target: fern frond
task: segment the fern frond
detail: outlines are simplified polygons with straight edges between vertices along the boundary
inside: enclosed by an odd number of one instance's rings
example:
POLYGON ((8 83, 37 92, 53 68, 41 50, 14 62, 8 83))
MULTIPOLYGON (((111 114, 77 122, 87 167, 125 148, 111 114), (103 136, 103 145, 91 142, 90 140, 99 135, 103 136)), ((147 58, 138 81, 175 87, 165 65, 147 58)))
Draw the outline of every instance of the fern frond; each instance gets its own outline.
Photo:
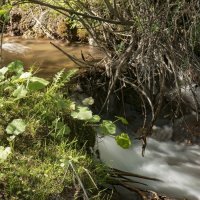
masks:
POLYGON ((64 69, 60 71, 55 75, 55 78, 54 76, 52 84, 50 90, 50 91, 54 91, 54 92, 64 86, 64 85, 70 81, 70 80, 74 75, 77 71, 77 69, 73 69, 66 72, 65 73, 65 69, 64 69))
POLYGON ((59 83, 61 80, 64 73, 65 69, 62 69, 62 70, 56 73, 53 79, 53 81, 52 85, 54 85, 54 86, 59 84, 59 83))

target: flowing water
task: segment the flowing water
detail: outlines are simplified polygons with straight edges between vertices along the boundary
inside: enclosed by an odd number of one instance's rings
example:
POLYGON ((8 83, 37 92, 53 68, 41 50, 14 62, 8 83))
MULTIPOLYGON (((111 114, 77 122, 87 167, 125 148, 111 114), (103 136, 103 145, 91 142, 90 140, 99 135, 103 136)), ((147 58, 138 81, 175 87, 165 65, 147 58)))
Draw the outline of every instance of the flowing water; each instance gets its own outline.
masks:
MULTIPOLYGON (((32 39, 27 40, 19 38, 4 38, 3 45, 2 65, 5 65, 12 61, 16 60, 16 59, 20 60, 24 62, 26 68, 33 66, 37 69, 39 67, 39 75, 46 77, 50 77, 60 70, 64 68, 68 68, 68 69, 72 68, 77 67, 68 57, 58 50, 52 45, 50 44, 51 40, 45 39, 32 39)), ((96 60, 102 57, 102 53, 96 48, 85 44, 67 44, 60 41, 51 41, 60 47, 66 52, 71 55, 78 57, 76 58, 81 58, 81 51, 86 58, 90 59, 94 56, 96 60)))
MULTIPOLYGON (((117 145, 112 137, 107 136, 103 138, 97 137, 97 146, 100 152, 101 159, 109 166, 122 170, 156 178, 162 180, 161 182, 149 181, 145 181, 146 186, 140 184, 135 186, 147 189, 154 190, 172 197, 187 198, 191 200, 200 199, 200 147, 196 145, 187 146, 183 144, 177 144, 171 141, 159 142, 152 138, 148 138, 148 145, 146 150, 145 157, 141 157, 141 142, 137 140, 133 140, 133 146, 127 150, 122 149, 117 145)), ((50 44, 50 40, 24 40, 17 38, 5 38, 3 45, 2 66, 16 59, 22 60, 25 64, 26 68, 33 66, 40 67, 40 75, 48 77, 52 75, 63 68, 71 68, 76 67, 74 63, 50 44)), ((103 55, 96 48, 86 45, 76 44, 70 45, 66 45, 60 42, 54 42, 68 53, 81 58, 81 50, 86 56, 91 57, 99 58, 103 55)), ((138 181, 143 182, 143 179, 138 181)))
POLYGON ((159 142, 151 138, 148 139, 148 143, 144 158, 141 154, 141 149, 142 143, 136 140, 133 140, 133 147, 127 150, 123 149, 117 145, 115 141, 112 137, 107 136, 103 138, 98 138, 98 147, 100 154, 101 159, 108 165, 115 168, 129 172, 160 179, 162 182, 154 181, 150 181, 139 179, 133 179, 136 181, 147 184, 146 186, 139 184, 135 184, 135 186, 144 189, 156 191, 161 194, 166 195, 173 198, 186 198, 191 200, 200 199, 200 147, 196 145, 194 146, 187 146, 183 144, 177 144, 170 141, 166 142, 159 142))

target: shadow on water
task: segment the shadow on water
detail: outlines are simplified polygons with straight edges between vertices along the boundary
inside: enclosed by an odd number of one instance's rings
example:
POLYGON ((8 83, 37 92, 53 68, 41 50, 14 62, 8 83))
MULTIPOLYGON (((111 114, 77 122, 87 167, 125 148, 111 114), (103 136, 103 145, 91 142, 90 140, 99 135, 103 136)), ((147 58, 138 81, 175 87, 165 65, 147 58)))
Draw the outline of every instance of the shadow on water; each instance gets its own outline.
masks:
MULTIPOLYGON (((50 42, 52 40, 44 39, 36 39, 38 40, 32 39, 27 40, 20 38, 4 38, 3 45, 2 66, 6 65, 11 62, 15 60, 19 60, 23 61, 25 66, 27 69, 33 65, 36 69, 39 68, 39 75, 45 77, 50 77, 60 70, 64 68, 71 69, 78 66, 74 63, 61 52, 51 45, 50 42)), ((67 44, 63 42, 59 41, 52 41, 57 45, 63 49, 63 50, 69 54, 78 57, 76 58, 81 58, 81 50, 85 57, 90 59, 94 56, 97 60, 102 57, 102 53, 97 48, 90 46, 86 44, 67 44)))

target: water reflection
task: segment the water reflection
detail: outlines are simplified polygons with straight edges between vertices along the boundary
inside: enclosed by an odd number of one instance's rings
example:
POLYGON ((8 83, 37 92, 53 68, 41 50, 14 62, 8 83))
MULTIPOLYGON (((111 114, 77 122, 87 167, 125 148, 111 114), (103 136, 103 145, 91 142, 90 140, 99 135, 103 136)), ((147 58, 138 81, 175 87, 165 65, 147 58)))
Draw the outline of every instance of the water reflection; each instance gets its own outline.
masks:
MULTIPOLYGON (((2 66, 6 65, 12 61, 18 59, 24 62, 26 68, 33 66, 39 69, 39 75, 46 77, 51 76, 60 70, 64 68, 72 68, 77 67, 72 61, 50 44, 51 40, 45 39, 41 39, 37 40, 33 39, 27 40, 19 38, 4 38, 3 47, 2 62, 2 66)), ((59 41, 54 41, 54 43, 60 47, 69 54, 76 56, 77 58, 81 58, 81 51, 84 53, 85 57, 94 57, 98 59, 102 57, 102 53, 97 48, 84 44, 73 44, 69 45, 59 41)))

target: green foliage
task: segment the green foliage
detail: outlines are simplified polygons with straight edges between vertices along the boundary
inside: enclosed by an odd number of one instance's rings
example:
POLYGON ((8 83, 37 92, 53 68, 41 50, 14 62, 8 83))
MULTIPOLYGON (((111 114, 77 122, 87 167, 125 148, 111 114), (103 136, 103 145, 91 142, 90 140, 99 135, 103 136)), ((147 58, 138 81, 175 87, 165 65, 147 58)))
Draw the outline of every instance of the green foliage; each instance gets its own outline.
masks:
POLYGON ((0 6, 0 18, 4 20, 2 21, 8 21, 9 19, 9 14, 11 7, 9 4, 5 4, 7 5, 0 6))
MULTIPOLYGON (((100 117, 92 114, 89 108, 79 106, 69 99, 66 91, 66 85, 72 76, 75 74, 76 70, 65 72, 63 70, 56 75, 52 82, 46 80, 35 76, 30 72, 24 72, 24 68, 21 61, 15 61, 0 70, 0 161, 1 165, 0 182, 6 183, 3 193, 7 199, 46 199, 52 194, 60 194, 66 185, 73 187, 73 173, 67 170, 69 166, 69 161, 76 165, 78 174, 87 187, 88 191, 95 194, 97 190, 91 180, 91 176, 87 175, 89 170, 94 179, 102 183, 106 176, 103 171, 103 167, 95 163, 84 153, 84 149, 78 149, 77 145, 77 141, 69 142, 69 139, 74 138, 74 125, 76 121, 95 124, 100 122, 100 117), (100 169, 103 177, 96 173, 100 169), (61 89, 65 86, 65 90, 61 89)), ((87 104, 91 105, 92 100, 90 97, 87 104)), ((81 142, 86 143, 88 138, 81 142)), ((77 191, 74 187, 74 193, 77 191)))
POLYGON ((124 133, 121 133, 121 134, 115 137, 115 139, 118 145, 125 149, 128 149, 131 145, 131 141, 128 135, 124 133))
POLYGON ((21 74, 22 73, 24 69, 23 64, 24 63, 18 60, 11 62, 7 67, 10 73, 11 72, 18 74, 21 74))
MULTIPOLYGON (((12 156, 10 160, 4 161, 1 165, 1 170, 0 179, 1 183, 5 183, 5 187, 1 194, 5 195, 7 199, 26 199, 37 200, 35 199, 45 200, 50 198, 50 196, 55 196, 60 199, 63 199, 63 197, 67 197, 69 193, 62 193, 65 187, 71 188, 70 192, 71 198, 75 199, 76 190, 73 185, 74 177, 74 173, 69 167, 69 160, 76 166, 77 172, 80 178, 83 182, 91 197, 95 191, 94 185, 92 184, 88 175, 84 169, 88 169, 93 177, 94 180, 101 182, 106 176, 106 168, 97 163, 94 163, 91 158, 88 157, 82 149, 77 150, 75 145, 76 141, 71 142, 67 141, 59 143, 50 142, 45 144, 44 142, 40 141, 25 148, 24 147, 22 152, 14 151, 12 156)), ((0 162, 1 160, 2 154, 0 154, 0 162)), ((7 149, 8 154, 10 149, 7 149)), ((1 147, 0 150, 1 153, 1 147)))
POLYGON ((49 83, 49 82, 42 78, 35 77, 31 77, 28 83, 28 89, 34 91, 42 89, 46 87, 49 83))
POLYGON ((18 99, 23 98, 25 97, 28 92, 28 91, 25 87, 24 85, 18 85, 16 89, 13 91, 12 95, 18 99))
POLYGON ((94 99, 91 97, 87 98, 86 98, 82 101, 83 105, 88 106, 95 104, 94 103, 94 99))
POLYGON ((11 153, 11 148, 9 147, 4 148, 3 146, 0 146, 0 163, 3 163, 8 157, 11 153))
POLYGON ((102 135, 106 135, 115 134, 116 132, 116 128, 115 124, 111 121, 107 120, 103 120, 101 124, 100 125, 100 132, 102 135))
POLYGON ((78 106, 77 111, 72 112, 71 115, 74 119, 85 120, 90 120, 92 117, 92 111, 87 107, 78 106))
POLYGON ((128 125, 128 121, 123 117, 117 116, 115 116, 117 119, 121 121, 121 123, 125 124, 123 125, 128 125))
POLYGON ((20 119, 15 119, 10 123, 9 123, 6 129, 7 134, 19 135, 20 134, 24 132, 26 127, 26 122, 25 124, 24 120, 20 119))

